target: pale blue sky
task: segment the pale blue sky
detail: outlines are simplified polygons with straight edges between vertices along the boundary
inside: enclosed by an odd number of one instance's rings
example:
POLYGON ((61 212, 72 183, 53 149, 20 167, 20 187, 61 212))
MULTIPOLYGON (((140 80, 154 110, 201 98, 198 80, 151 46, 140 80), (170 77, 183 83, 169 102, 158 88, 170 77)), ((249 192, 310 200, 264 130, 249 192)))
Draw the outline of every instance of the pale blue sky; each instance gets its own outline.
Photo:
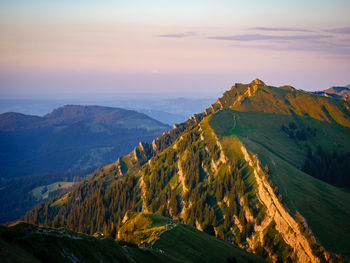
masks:
POLYGON ((10 20, 23 20, 23 21, 36 19, 44 21, 52 21, 59 22, 61 20, 94 22, 98 21, 119 22, 125 22, 133 24, 140 24, 159 25, 178 26, 232 26, 233 20, 243 26, 256 24, 260 19, 264 19, 264 25, 286 25, 319 27, 324 25, 334 27, 349 25, 350 0, 296 0, 292 1, 280 0, 240 0, 236 1, 224 0, 199 0, 191 1, 181 0, 177 1, 167 0, 126 0, 122 1, 90 0, 35 0, 31 1, 25 0, 0 0, 1 10, 1 17, 10 20))
POLYGON ((0 1, 0 94, 17 93, 22 94, 26 93, 113 92, 156 92, 191 91, 222 92, 236 82, 248 82, 256 77, 262 78, 268 84, 277 85, 290 84, 308 90, 325 89, 332 85, 350 84, 350 0, 268 1, 218 1, 199 0, 195 1, 141 0, 116 1, 62 0, 0 1))

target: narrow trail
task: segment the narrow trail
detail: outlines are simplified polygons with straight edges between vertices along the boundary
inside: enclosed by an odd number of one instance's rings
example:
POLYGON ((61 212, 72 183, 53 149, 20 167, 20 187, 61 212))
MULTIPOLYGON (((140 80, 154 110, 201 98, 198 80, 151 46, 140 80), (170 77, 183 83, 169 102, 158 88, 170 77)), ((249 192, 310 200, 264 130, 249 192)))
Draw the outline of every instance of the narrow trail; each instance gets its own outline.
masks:
POLYGON ((179 225, 177 224, 173 225, 168 226, 168 228, 164 228, 164 229, 158 232, 158 237, 153 240, 150 244, 149 246, 152 248, 156 241, 159 240, 160 236, 164 233, 175 228, 175 227, 179 225))

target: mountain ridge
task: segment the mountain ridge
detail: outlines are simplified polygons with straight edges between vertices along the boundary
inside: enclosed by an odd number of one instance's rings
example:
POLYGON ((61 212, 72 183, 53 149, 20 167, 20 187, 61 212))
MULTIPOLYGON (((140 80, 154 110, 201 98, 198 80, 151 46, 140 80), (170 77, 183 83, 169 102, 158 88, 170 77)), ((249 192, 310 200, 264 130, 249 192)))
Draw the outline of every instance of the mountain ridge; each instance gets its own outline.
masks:
POLYGON ((132 149, 129 145, 134 141, 134 145, 143 138, 149 141, 170 127, 141 113, 129 110, 118 108, 95 106, 65 105, 42 117, 13 113, 5 113, 0 115, 0 130, 3 161, 0 176, 5 177, 11 177, 11 174, 38 174, 71 170, 79 170, 79 166, 83 167, 82 170, 104 164, 113 161, 110 156, 104 160, 98 160, 100 155, 118 155, 123 154, 132 149), (73 151, 75 155, 68 159, 61 155, 66 151, 73 151), (39 167, 42 159, 47 163, 51 164, 51 167, 39 167), (119 142, 127 150, 113 149, 119 142), (55 154, 59 156, 61 165, 53 159, 55 154), (21 166, 25 168, 20 171, 15 166, 21 166), (93 164, 88 164, 90 159, 93 164), (92 154, 96 156, 94 161, 92 154), (31 164, 35 166, 34 170, 31 164))
POLYGON ((337 99, 349 100, 350 96, 350 85, 346 85, 348 86, 334 86, 328 89, 322 91, 318 91, 314 92, 316 94, 328 97, 338 98, 337 99))
MULTIPOLYGON (((317 136, 324 141, 322 133, 315 134, 302 126, 315 124, 317 128, 325 126, 332 130, 340 126, 344 127, 344 135, 348 142, 349 112, 348 103, 295 90, 289 86, 279 88, 267 86, 261 81, 256 80, 249 84, 236 84, 203 113, 196 114, 183 123, 175 125, 173 129, 154 140, 151 145, 141 144, 129 154, 118 159, 116 163, 107 166, 69 193, 37 207, 23 218, 31 223, 62 224, 68 220, 71 228, 89 232, 95 227, 100 228, 104 223, 97 218, 90 221, 88 211, 76 209, 85 206, 97 211, 106 210, 110 221, 118 222, 127 211, 144 211, 168 214, 200 229, 212 224, 218 237, 229 240, 261 256, 285 261, 314 262, 327 258, 334 262, 338 259, 336 255, 326 252, 317 239, 325 233, 318 229, 316 239, 296 213, 302 205, 298 200, 292 212, 286 208, 286 204, 290 207, 295 197, 286 194, 283 198, 280 193, 287 182, 294 180, 294 173, 300 181, 317 183, 314 188, 336 197, 342 196, 342 200, 350 200, 350 195, 333 188, 329 190, 324 188, 327 184, 321 183, 300 171, 299 163, 292 163, 279 168, 274 168, 274 162, 279 160, 274 151, 269 150, 271 175, 266 167, 255 168, 254 164, 248 156, 253 148, 259 145, 236 132, 251 128, 243 120, 245 115, 251 114, 260 119, 259 124, 269 114, 280 118, 282 126, 274 126, 273 130, 289 148, 299 147, 298 158, 303 159, 306 154, 305 140, 314 146, 317 136), (227 136, 220 135, 212 119, 221 128, 225 122, 229 124, 230 132, 227 136), (293 136, 282 129, 286 121, 291 124, 293 136), (294 239, 287 228, 282 225, 289 225, 299 239, 294 239), (289 168, 289 172, 284 175, 285 182, 280 183, 277 179, 289 168), (262 182, 265 182, 264 191, 257 194, 262 182), (268 212, 269 202, 274 204, 275 210, 268 212), (287 214, 282 218, 271 216, 278 213, 287 214), (276 243, 270 242, 271 235, 276 235, 276 243), (83 220, 80 224, 75 218, 79 215, 83 220), (64 216, 64 222, 60 221, 58 215, 64 216), (245 143, 250 149, 242 148, 245 143), (223 117, 220 122, 216 115, 223 117), (228 116, 223 109, 232 114, 228 116), (45 207, 49 212, 43 213, 45 207), (97 203, 97 207, 92 206, 97 203)), ((331 206, 323 205, 317 216, 328 212, 331 206)), ((311 223, 316 215, 308 213, 306 221, 311 223)), ((324 197, 313 198, 319 206, 324 201, 324 197)), ((323 222, 321 223, 333 227, 333 222, 323 222)), ((345 244, 340 252, 345 253, 347 248, 345 244)), ((327 246, 337 250, 333 243, 327 246)), ((105 221, 106 227, 110 229, 110 224, 105 221)), ((336 232, 345 238, 344 233, 336 232)), ((346 213, 339 216, 346 218, 346 213)), ((312 229, 317 226, 312 222, 312 229)), ((344 150, 350 147, 346 144, 344 150)), ((326 240, 322 238, 321 244, 326 240)))
MULTIPOLYGON (((94 123, 112 124, 115 123, 123 127, 123 124, 120 119, 124 120, 125 118, 140 119, 145 118, 143 119, 151 120, 151 118, 144 114, 132 110, 128 110, 120 108, 90 105, 89 106, 77 105, 64 105, 41 117, 39 116, 22 114, 22 113, 11 112, 0 114, 0 130, 6 131, 11 130, 24 128, 27 129, 31 129, 45 126, 56 125, 68 125, 76 122, 87 121, 94 123), (23 127, 23 125, 28 125, 28 127, 23 127), (17 117, 20 120, 16 120, 17 117)), ((153 119, 154 123, 160 126, 166 126, 158 121, 153 119)))

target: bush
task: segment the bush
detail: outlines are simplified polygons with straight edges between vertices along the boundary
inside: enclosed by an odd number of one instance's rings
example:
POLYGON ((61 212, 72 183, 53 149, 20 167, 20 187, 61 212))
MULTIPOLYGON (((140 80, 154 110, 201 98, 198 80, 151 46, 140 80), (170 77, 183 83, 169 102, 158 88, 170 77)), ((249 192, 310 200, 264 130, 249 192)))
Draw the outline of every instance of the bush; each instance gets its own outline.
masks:
POLYGON ((203 230, 203 232, 204 232, 212 236, 216 236, 215 231, 213 225, 209 224, 211 225, 206 225, 203 230))

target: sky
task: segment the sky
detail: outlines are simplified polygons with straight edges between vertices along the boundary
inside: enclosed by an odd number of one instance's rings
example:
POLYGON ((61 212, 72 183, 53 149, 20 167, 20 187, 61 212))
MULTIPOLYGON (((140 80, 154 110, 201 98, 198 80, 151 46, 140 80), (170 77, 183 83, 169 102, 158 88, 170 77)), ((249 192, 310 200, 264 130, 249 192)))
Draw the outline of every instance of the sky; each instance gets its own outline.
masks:
POLYGON ((248 83, 256 78, 262 79, 266 84, 278 86, 288 84, 300 89, 311 90, 321 90, 336 85, 350 85, 350 0, 274 0, 237 0, 177 0, 123 0, 73 0, 0 0, 0 96, 19 95, 96 94, 125 93, 163 93, 190 94, 221 93, 236 83, 248 83))

